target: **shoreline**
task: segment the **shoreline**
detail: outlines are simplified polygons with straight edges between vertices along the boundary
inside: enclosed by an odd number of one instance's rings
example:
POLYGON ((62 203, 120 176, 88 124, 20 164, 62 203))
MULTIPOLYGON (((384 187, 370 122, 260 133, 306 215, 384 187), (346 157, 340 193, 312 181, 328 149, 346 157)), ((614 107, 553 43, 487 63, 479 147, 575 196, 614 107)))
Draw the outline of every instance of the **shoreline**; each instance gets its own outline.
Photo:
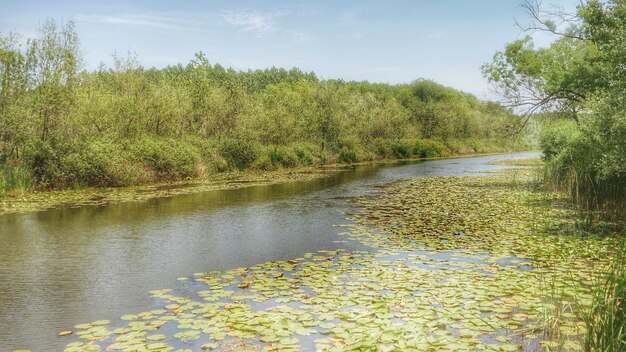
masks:
POLYGON ((238 189, 246 187, 261 186, 291 182, 311 180, 326 177, 349 168, 358 166, 384 164, 476 157, 494 155, 504 155, 526 151, 514 151, 516 152, 459 154, 447 157, 398 159, 387 159, 341 164, 331 164, 307 167, 285 168, 270 171, 252 170, 235 171, 211 174, 200 178, 167 182, 162 182, 136 186, 95 188, 35 191, 20 195, 0 196, 0 216, 19 213, 29 213, 43 211, 59 207, 78 207, 144 201, 155 198, 168 197, 212 191, 238 189))

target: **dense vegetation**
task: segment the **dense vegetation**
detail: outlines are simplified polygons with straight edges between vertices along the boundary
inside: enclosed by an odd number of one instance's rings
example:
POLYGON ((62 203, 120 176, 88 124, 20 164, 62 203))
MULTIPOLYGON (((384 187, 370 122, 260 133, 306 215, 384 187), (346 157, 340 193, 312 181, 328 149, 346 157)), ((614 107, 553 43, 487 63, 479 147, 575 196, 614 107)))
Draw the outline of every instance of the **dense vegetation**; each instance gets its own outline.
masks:
MULTIPOLYGON (((526 29, 546 31, 557 35, 558 39, 545 48, 536 48, 530 36, 507 45, 504 52, 496 53, 493 62, 483 67, 486 76, 497 84, 504 98, 511 104, 525 110, 527 119, 539 112, 543 113, 540 119, 542 126, 541 146, 546 161, 545 172, 545 183, 570 194, 584 216, 587 225, 593 224, 599 215, 624 227, 626 221, 626 0, 590 0, 579 3, 576 14, 542 10, 539 1, 528 0, 523 4, 534 21, 526 29)), ((623 351, 626 347, 626 289, 625 251, 626 241, 613 254, 612 264, 603 277, 596 282, 592 308, 582 315, 587 329, 584 338, 586 351, 623 351)))
POLYGON ((275 68, 242 72, 211 64, 202 52, 186 65, 146 69, 140 66, 135 58, 114 55, 111 67, 103 65, 94 72, 81 71, 78 39, 72 23, 60 26, 50 19, 40 30, 38 37, 25 41, 13 33, 0 38, 0 180, 0 193, 29 187, 56 188, 83 186, 119 186, 196 177, 230 169, 267 169, 338 162, 352 162, 385 158, 433 157, 457 153, 496 151, 519 147, 524 143, 519 135, 502 143, 502 135, 519 120, 512 112, 496 104, 482 102, 473 96, 426 80, 417 80, 409 84, 393 85, 318 79, 315 74, 275 68))
POLYGON ((626 212, 626 64, 626 0, 599 1, 589 0, 580 4, 576 14, 568 14, 561 11, 543 11, 539 2, 527 1, 524 5, 534 21, 527 29, 551 32, 559 37, 548 47, 536 49, 530 36, 509 44, 503 52, 496 53, 493 62, 484 66, 485 75, 496 83, 508 103, 524 109, 528 117, 537 112, 549 113, 549 119, 543 118, 544 126, 541 143, 546 161, 546 180, 551 184, 570 193, 577 204, 592 220, 595 212, 609 215, 616 219, 625 219, 626 212))

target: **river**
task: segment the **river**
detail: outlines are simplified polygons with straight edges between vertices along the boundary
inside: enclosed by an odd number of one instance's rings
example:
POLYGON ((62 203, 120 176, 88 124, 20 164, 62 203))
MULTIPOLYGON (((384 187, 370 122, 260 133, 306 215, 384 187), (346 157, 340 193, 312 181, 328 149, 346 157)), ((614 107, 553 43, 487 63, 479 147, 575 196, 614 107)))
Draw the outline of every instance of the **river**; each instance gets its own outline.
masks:
POLYGON ((101 206, 62 207, 34 213, 0 215, 0 350, 29 349, 36 351, 62 350, 65 340, 57 336, 58 331, 71 329, 73 325, 100 319, 115 319, 123 314, 153 309, 154 304, 147 291, 181 285, 177 278, 200 272, 248 266, 272 260, 285 260, 298 257, 307 252, 336 248, 355 249, 356 243, 343 241, 335 224, 346 223, 343 212, 350 209, 344 198, 378 191, 375 186, 410 177, 472 175, 484 170, 493 170, 505 167, 487 164, 492 160, 532 157, 539 153, 518 153, 512 154, 413 162, 378 164, 353 167, 321 179, 193 194, 101 206))

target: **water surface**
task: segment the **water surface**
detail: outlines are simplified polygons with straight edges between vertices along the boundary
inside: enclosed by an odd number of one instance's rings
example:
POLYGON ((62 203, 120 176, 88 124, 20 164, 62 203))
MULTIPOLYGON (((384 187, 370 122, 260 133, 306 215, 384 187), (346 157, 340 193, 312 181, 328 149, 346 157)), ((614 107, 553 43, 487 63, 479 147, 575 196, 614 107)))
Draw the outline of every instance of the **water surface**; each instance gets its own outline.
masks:
POLYGON ((137 202, 73 208, 63 207, 31 214, 11 214, 0 216, 0 350, 23 348, 39 351, 62 350, 65 341, 56 334, 74 325, 99 319, 115 319, 123 314, 154 309, 148 290, 175 287, 177 278, 199 272, 249 266, 271 260, 285 260, 298 257, 307 252, 338 248, 352 249, 359 245, 336 235, 342 230, 332 226, 345 222, 343 213, 350 208, 344 198, 379 191, 375 186, 409 177, 468 175, 504 167, 486 164, 493 160, 538 156, 537 152, 417 162, 381 164, 354 167, 320 179, 230 190, 206 192, 137 202))

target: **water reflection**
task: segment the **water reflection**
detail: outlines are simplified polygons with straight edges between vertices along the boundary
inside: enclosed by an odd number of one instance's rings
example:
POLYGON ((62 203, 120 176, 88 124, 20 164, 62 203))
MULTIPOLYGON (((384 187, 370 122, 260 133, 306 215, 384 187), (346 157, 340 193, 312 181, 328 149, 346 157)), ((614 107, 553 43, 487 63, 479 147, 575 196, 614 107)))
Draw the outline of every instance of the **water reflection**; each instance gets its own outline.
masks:
MULTIPOLYGON (((455 175, 498 167, 484 164, 501 156, 354 167, 325 178, 300 182, 176 196, 139 202, 72 208, 60 208, 37 213, 0 216, 0 341, 6 349, 60 350, 64 342, 55 334, 78 323, 105 318, 116 318, 125 313, 151 309, 151 301, 146 292, 150 290, 175 286, 176 278, 200 271, 219 270, 252 265, 270 260, 284 260, 297 257, 308 251, 338 248, 360 248, 355 242, 337 243, 339 230, 331 225, 345 222, 340 211, 346 210, 348 204, 341 198, 376 191, 372 186, 412 176, 455 175)), ((525 157, 529 154, 518 154, 510 157, 525 157)))

